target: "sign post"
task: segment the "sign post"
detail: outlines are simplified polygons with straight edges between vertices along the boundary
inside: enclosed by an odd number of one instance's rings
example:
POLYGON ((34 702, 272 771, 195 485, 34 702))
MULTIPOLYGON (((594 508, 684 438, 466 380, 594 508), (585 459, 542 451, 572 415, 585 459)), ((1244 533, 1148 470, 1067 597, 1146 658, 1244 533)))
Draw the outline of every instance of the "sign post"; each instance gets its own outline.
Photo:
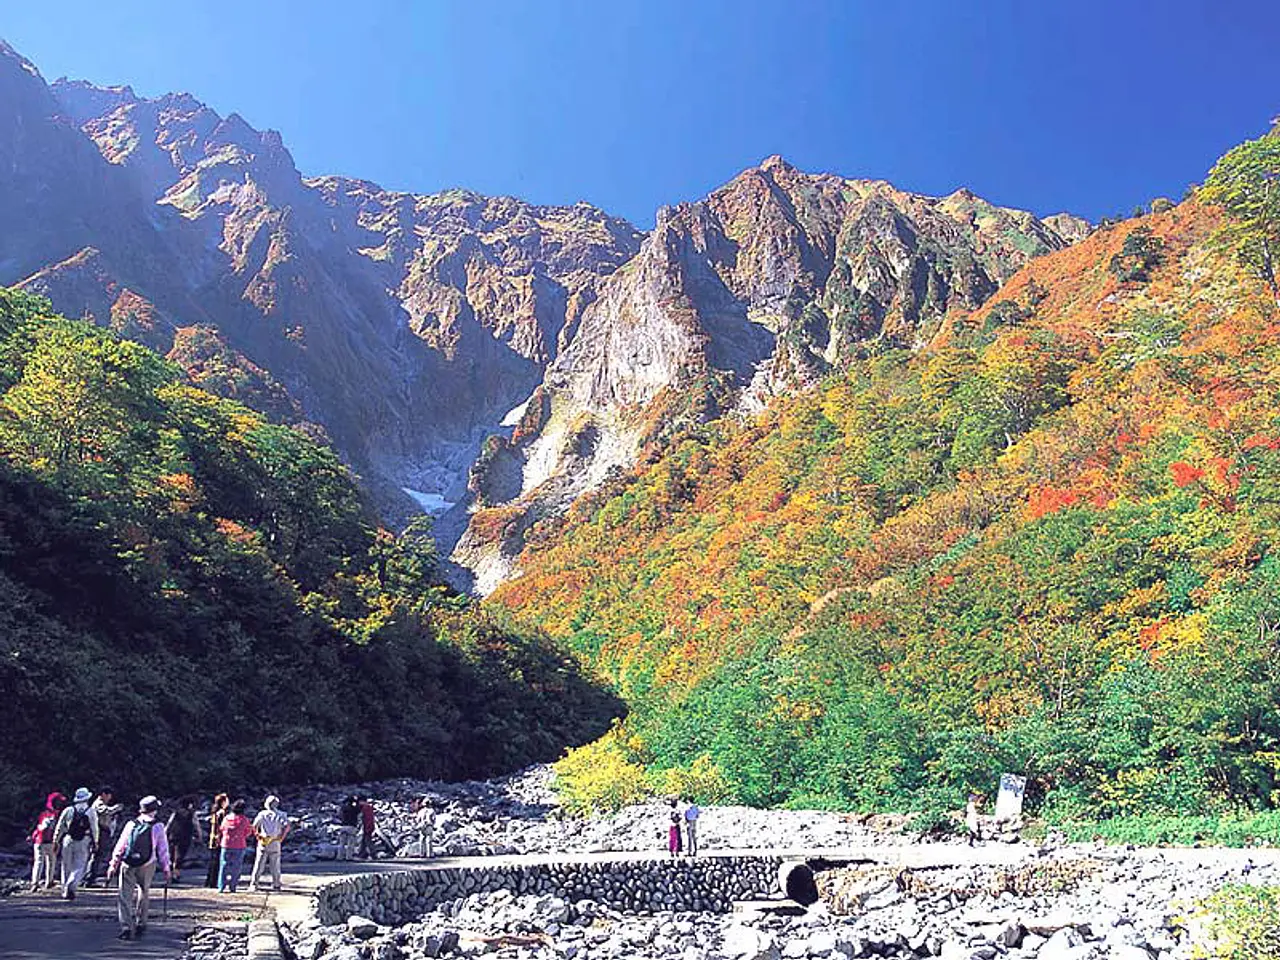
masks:
POLYGON ((995 821, 1000 822, 1007 822, 1021 817, 1026 781, 1025 777, 1013 774, 1005 773, 1001 775, 995 811, 995 821))

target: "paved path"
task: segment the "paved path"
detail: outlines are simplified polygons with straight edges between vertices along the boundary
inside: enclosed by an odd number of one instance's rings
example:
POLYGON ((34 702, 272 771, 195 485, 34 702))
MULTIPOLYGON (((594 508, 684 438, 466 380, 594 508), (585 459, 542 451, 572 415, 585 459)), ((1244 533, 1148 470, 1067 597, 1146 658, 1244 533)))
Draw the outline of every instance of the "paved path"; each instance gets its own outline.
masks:
MULTIPOLYGON (((344 875, 412 869, 437 870, 453 867, 667 859, 664 853, 645 851, 553 855, 547 854, 493 857, 438 858, 427 861, 407 859, 340 863, 328 862, 285 864, 284 893, 220 895, 201 886, 170 886, 167 921, 163 920, 162 890, 153 888, 151 921, 146 936, 138 942, 118 942, 114 890, 85 889, 73 904, 61 900, 56 893, 21 894, 0 899, 0 960, 90 960, 94 958, 130 958, 134 960, 174 960, 185 950, 187 935, 199 924, 246 921, 272 915, 286 921, 304 917, 314 890, 327 881, 344 875)), ((731 856, 777 856, 800 859, 822 858, 835 862, 871 862, 908 867, 1013 864, 1035 856, 1035 849, 1026 845, 988 844, 973 848, 954 844, 903 844, 850 848, 790 850, 706 850, 704 858, 731 856)), ((1214 857, 1249 857, 1258 862, 1280 859, 1280 851, 1213 850, 1214 857)), ((1192 862, 1205 856, 1209 850, 1171 850, 1145 851, 1192 862)), ((191 877, 203 871, 188 869, 191 877)))

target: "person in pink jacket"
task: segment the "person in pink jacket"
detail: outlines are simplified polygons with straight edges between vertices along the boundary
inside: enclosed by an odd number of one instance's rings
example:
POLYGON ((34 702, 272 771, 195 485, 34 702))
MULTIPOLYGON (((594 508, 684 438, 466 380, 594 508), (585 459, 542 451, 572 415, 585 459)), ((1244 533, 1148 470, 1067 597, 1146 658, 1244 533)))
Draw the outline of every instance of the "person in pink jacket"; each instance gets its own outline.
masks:
POLYGON ((121 926, 120 939, 129 941, 143 935, 147 925, 150 886, 158 864, 167 883, 171 873, 171 863, 168 843, 164 825, 158 822, 156 816, 160 802, 154 795, 142 798, 139 807, 139 816, 124 825, 113 851, 108 873, 108 882, 119 870, 118 918, 121 926))
POLYGON ((248 840, 254 833, 252 822, 244 813, 246 802, 242 799, 237 799, 232 803, 229 814, 223 821, 220 828, 221 845, 219 881, 218 892, 236 892, 241 874, 248 840))

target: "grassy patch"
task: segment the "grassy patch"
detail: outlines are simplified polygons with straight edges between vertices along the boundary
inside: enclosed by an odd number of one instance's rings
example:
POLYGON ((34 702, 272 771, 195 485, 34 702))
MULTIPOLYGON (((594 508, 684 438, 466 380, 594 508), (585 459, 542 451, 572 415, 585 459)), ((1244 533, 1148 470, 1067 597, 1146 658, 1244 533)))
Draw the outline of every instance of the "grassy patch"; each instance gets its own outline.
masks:
POLYGON ((1117 817, 1098 822, 1068 821, 1057 825, 1072 842, 1086 842, 1099 839, 1111 843, 1143 845, 1189 845, 1200 843, 1233 847, 1264 845, 1271 846, 1280 845, 1280 810, 1248 815, 1200 816, 1137 816, 1117 817))

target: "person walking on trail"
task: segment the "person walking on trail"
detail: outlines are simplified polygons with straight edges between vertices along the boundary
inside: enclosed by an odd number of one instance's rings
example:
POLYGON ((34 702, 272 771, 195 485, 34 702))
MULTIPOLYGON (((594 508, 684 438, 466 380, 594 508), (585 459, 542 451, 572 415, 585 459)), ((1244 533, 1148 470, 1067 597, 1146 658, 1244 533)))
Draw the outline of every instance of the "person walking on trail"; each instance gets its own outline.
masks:
POLYGON ((219 892, 237 892, 247 846, 248 839, 253 833, 252 822, 244 815, 245 803, 244 799, 238 799, 231 803, 230 811, 222 822, 220 830, 220 868, 218 886, 219 892))
POLYGON ((171 872, 171 861, 166 831, 157 818, 160 800, 149 794, 139 803, 139 816, 125 824, 114 847, 107 876, 109 882, 119 871, 118 918, 121 929, 118 937, 122 940, 132 940, 143 935, 147 927, 150 888, 158 865, 167 885, 171 872))
POLYGON ((287 815, 278 809, 279 798, 273 795, 265 798, 263 810, 259 812, 253 822, 253 827, 257 840, 257 848, 250 886, 250 890, 257 891, 260 877, 265 867, 269 866, 272 872, 274 892, 282 891, 281 874, 281 861, 282 845, 290 830, 290 825, 287 815))
POLYGON ((60 852, 63 893, 63 899, 70 901, 75 899, 78 886, 85 877, 89 866, 91 850, 96 849, 99 843, 99 825, 96 811, 92 805, 93 795, 87 787, 81 787, 75 793, 73 803, 62 810, 55 827, 54 848, 60 852))
POLYGON ((360 803, 360 810, 362 835, 359 855, 361 859, 373 859, 373 841, 376 830, 376 813, 370 797, 364 797, 360 803))
POLYGON ((682 820, 677 800, 673 798, 670 802, 670 807, 668 833, 668 847, 669 853, 672 858, 679 856, 682 851, 682 820))
POLYGON ((54 841, 57 824, 62 811, 66 805, 66 798, 62 793, 54 791, 48 794, 45 807, 39 815, 34 828, 29 838, 33 848, 33 862, 30 888, 32 892, 37 891, 43 883, 44 890, 51 890, 55 883, 56 855, 54 841))
POLYGON ((687 837, 686 849, 690 856, 696 856, 698 852, 697 826, 701 811, 695 802, 690 801, 684 811, 685 829, 687 837))
POLYGON ((356 854, 357 840, 362 814, 361 805, 357 797, 353 795, 348 795, 343 802, 339 810, 338 825, 339 842, 336 859, 343 861, 351 861, 356 854))
POLYGON ((229 799, 227 793, 219 793, 214 797, 210 807, 208 840, 209 856, 205 884, 209 888, 217 888, 219 882, 221 841, 221 826, 229 811, 229 799))
POLYGON ((116 840, 120 814, 123 810, 123 804, 114 802, 114 790, 109 786, 104 786, 99 790, 92 806, 97 816, 99 837, 95 847, 88 876, 84 884, 87 887, 94 886, 99 878, 104 876, 116 840))
POLYGON ((178 801, 178 806, 170 815, 166 824, 166 832, 172 853, 173 865, 173 883, 180 883, 182 867, 186 860, 191 847, 194 841, 203 839, 200 826, 196 816, 194 798, 185 797, 178 801))

